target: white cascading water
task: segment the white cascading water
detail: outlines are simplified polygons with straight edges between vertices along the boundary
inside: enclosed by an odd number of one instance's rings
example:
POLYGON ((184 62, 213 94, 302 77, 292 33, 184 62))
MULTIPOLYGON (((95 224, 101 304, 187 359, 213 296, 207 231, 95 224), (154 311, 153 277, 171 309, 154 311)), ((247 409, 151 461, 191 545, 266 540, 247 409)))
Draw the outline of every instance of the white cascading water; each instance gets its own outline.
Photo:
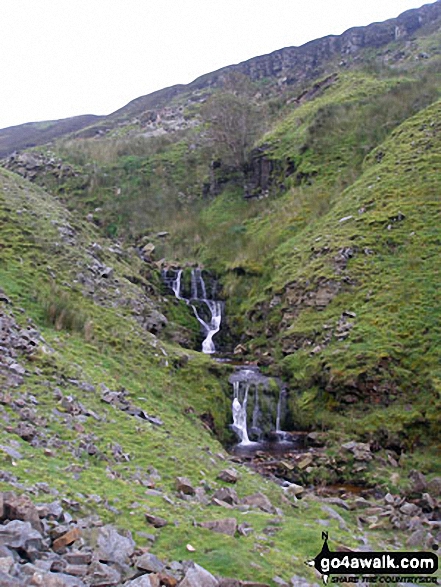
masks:
POLYGON ((232 427, 239 439, 239 446, 252 445, 257 443, 250 440, 249 436, 255 437, 259 440, 265 432, 275 431, 281 440, 285 438, 280 426, 284 416, 284 404, 286 400, 286 391, 276 379, 271 380, 279 385, 279 396, 276 411, 276 419, 274 423, 274 412, 270 407, 272 402, 268 406, 268 391, 270 387, 271 378, 264 376, 257 367, 237 369, 230 377, 229 381, 233 386, 234 394, 232 406, 232 414, 233 420, 232 427), (254 389, 254 400, 251 418, 251 429, 248 428, 247 404, 251 389, 254 389), (274 424, 271 425, 271 418, 274 424))
POLYGON ((244 391, 244 395, 241 403, 239 398, 240 382, 238 381, 233 383, 234 393, 234 397, 232 406, 233 424, 232 426, 238 436, 239 436, 241 445, 247 445, 252 444, 248 437, 247 426, 247 407, 248 395, 250 384, 246 385, 244 391))
POLYGON ((222 316, 222 302, 208 298, 206 288, 201 269, 197 268, 192 270, 191 275, 191 294, 190 298, 184 298, 181 294, 181 284, 183 269, 178 270, 175 276, 170 278, 166 269, 163 273, 163 278, 165 282, 173 291, 176 298, 184 301, 192 308, 195 315, 202 328, 205 338, 202 343, 202 352, 206 354, 212 354, 216 352, 216 348, 212 338, 220 331, 222 316), (206 321, 200 316, 196 306, 193 302, 197 302, 204 303, 209 310, 210 320, 206 321))

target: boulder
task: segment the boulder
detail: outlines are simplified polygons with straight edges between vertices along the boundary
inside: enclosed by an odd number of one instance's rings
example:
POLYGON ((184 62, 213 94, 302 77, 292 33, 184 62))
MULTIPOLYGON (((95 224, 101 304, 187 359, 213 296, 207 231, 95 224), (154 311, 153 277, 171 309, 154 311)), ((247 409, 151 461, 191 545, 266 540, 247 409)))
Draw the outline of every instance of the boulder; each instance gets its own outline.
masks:
POLYGON ((265 512, 270 513, 275 513, 275 508, 270 501, 265 495, 260 492, 249 496, 247 496, 241 500, 241 504, 250 506, 258 508, 265 512))
POLYGON ((160 528, 165 526, 169 523, 164 518, 157 516, 154 515, 147 512, 145 514, 146 521, 150 524, 157 528, 160 528))
POLYGON ((21 549, 27 553, 41 550, 43 546, 43 538, 40 532, 34 529, 29 522, 25 522, 18 520, 14 520, 0 527, 0 546, 6 546, 15 549, 21 549))
POLYGON ((215 491, 213 495, 213 499, 219 500, 228 504, 233 505, 238 503, 238 496, 235 490, 231 488, 227 487, 222 487, 215 491))
POLYGON ((427 485, 427 489, 430 494, 435 497, 441 497, 441 477, 435 477, 429 481, 427 485))
POLYGON ((86 587, 85 583, 79 579, 70 575, 62 573, 56 573, 40 571, 36 571, 33 575, 28 586, 37 587, 86 587))
POLYGON ((19 520, 29 522, 34 529, 41 533, 42 531, 42 526, 37 508, 35 506, 27 495, 18 496, 11 492, 3 493, 3 512, 2 519, 19 520))
POLYGON ((90 565, 86 580, 87 584, 93 587, 115 587, 120 585, 121 581, 121 573, 114 568, 96 561, 90 565))
POLYGON ((135 564, 138 569, 146 571, 150 573, 159 573, 163 571, 165 566, 163 562, 157 558, 153 553, 147 552, 142 555, 136 560, 135 564))
POLYGON ((373 456, 371 452, 370 445, 367 443, 362 443, 354 441, 350 441, 342 445, 341 448, 346 451, 351 452, 356 460, 361 461, 369 461, 373 459, 373 456))
POLYGON ((151 581, 150 577, 148 575, 144 575, 142 576, 132 580, 125 583, 124 582, 124 587, 155 587, 155 586, 151 581))
POLYGON ((303 494, 305 491, 304 487, 294 483, 290 483, 285 489, 285 493, 292 496, 296 497, 299 495, 303 494))
POLYGON ((0 570, 0 585, 3 587, 24 587, 24 583, 18 579, 13 577, 8 574, 10 573, 4 573, 4 572, 0 570))
POLYGON ((220 472, 216 479, 218 479, 228 483, 232 483, 233 484, 237 482, 239 478, 239 477, 238 473, 233 469, 229 468, 220 472))
POLYGON ((230 536, 234 536, 237 528, 237 522, 235 518, 227 518, 223 519, 203 522, 199 525, 202 527, 208 529, 214 532, 225 534, 230 536))
POLYGON ((409 473, 409 477, 411 480, 411 492, 414 493, 420 494, 426 491, 427 487, 427 482, 425 477, 420 471, 413 470, 409 473))
POLYGON ((184 578, 181 582, 179 587, 218 587, 219 585, 217 579, 206 570, 198 565, 194 563, 187 571, 184 578))
POLYGON ((129 562, 128 560, 134 551, 135 544, 132 538, 123 536, 111 525, 106 525, 100 529, 97 540, 98 554, 98 560, 113 563, 117 563, 120 565, 124 565, 129 562))
POLYGON ((195 489, 189 479, 185 477, 177 477, 176 479, 176 483, 177 491, 181 492, 187 495, 195 495, 195 489))

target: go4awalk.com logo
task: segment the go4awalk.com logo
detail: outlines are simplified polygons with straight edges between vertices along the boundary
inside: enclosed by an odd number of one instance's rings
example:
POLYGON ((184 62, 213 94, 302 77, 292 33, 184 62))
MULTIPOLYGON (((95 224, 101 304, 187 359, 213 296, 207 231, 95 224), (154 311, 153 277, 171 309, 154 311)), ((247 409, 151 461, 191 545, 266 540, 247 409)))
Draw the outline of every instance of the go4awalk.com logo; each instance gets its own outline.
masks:
POLYGON ((437 578, 432 576, 438 569, 438 555, 434 552, 334 552, 330 550, 328 543, 328 533, 324 532, 321 537, 324 541, 321 552, 314 558, 305 563, 321 572, 324 583, 328 583, 331 576, 331 583, 356 583, 362 581, 366 583, 392 583, 437 584, 437 578))

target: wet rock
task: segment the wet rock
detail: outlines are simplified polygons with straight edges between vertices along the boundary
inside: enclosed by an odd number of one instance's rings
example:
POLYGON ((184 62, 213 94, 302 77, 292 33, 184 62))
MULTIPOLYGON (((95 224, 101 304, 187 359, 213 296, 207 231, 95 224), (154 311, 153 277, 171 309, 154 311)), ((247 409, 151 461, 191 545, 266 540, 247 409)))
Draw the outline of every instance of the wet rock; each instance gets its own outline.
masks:
POLYGON ((192 562, 192 565, 187 571, 183 579, 180 584, 180 587, 218 587, 219 585, 217 579, 206 570, 198 565, 192 562))
POLYGON ((210 530, 214 532, 225 534, 230 536, 234 536, 236 532, 237 526, 237 522, 235 518, 225 518, 225 519, 203 522, 199 525, 202 527, 210 530))
POLYGON ((116 563, 123 565, 127 563, 129 558, 134 552, 135 543, 131 537, 126 537, 117 532, 117 531, 112 525, 107 525, 100 529, 97 540, 98 554, 98 560, 112 563, 116 563))
POLYGON ((229 468, 229 469, 222 470, 216 478, 225 482, 234 484, 238 481, 239 477, 238 473, 233 469, 229 468))
POLYGON ((177 477, 176 479, 176 483, 177 491, 181 492, 186 495, 194 495, 195 493, 195 489, 189 479, 185 477, 177 477))

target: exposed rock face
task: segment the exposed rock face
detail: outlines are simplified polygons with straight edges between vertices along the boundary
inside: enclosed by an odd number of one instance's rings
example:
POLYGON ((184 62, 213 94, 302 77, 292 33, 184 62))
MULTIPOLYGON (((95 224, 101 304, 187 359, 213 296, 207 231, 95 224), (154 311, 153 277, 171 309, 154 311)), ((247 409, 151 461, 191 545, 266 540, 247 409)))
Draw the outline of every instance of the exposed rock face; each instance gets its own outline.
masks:
POLYGON ((439 19, 441 15, 441 2, 436 2, 419 8, 407 11, 396 18, 380 23, 374 23, 368 26, 351 28, 339 36, 329 36, 309 42, 299 47, 288 47, 263 56, 257 57, 229 68, 224 68, 221 72, 226 73, 226 69, 232 69, 248 75, 253 79, 260 79, 264 77, 276 77, 283 80, 289 85, 305 79, 318 76, 325 71, 325 64, 333 57, 340 56, 344 59, 354 57, 362 48, 371 47, 379 48, 393 41, 405 38, 413 34, 420 28, 439 19))

